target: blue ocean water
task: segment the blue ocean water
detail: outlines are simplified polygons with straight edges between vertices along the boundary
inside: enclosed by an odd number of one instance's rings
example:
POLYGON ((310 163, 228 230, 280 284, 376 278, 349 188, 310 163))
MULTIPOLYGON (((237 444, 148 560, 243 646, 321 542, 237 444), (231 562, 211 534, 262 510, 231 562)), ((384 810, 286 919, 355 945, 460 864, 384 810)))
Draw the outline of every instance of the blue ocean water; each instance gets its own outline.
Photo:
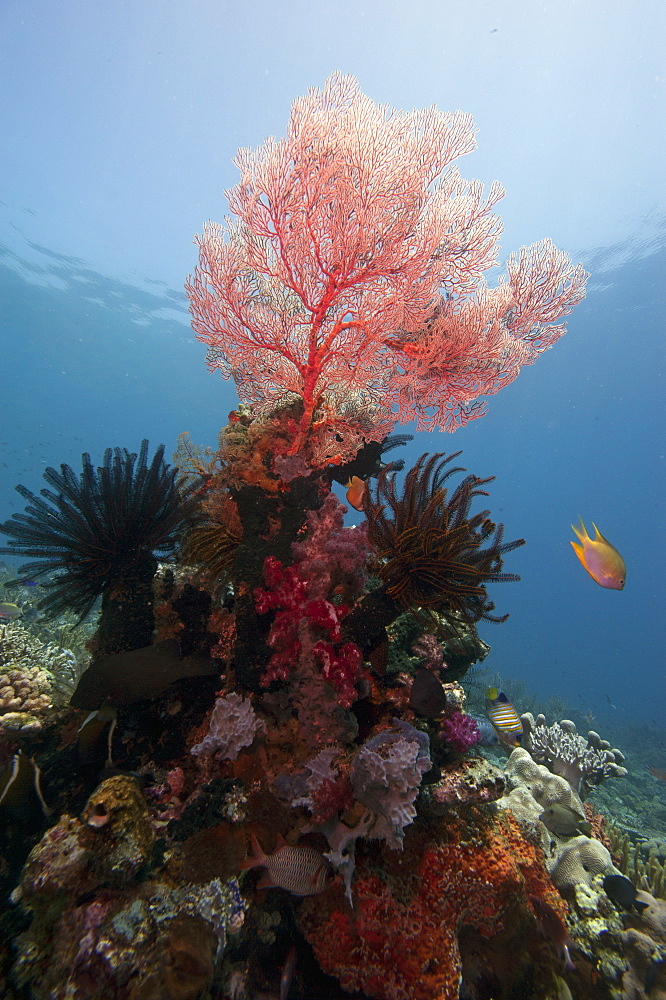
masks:
POLYGON ((233 386, 205 372, 204 351, 191 332, 182 282, 197 261, 193 237, 209 216, 221 221, 228 209, 223 189, 236 183, 235 151, 283 133, 292 100, 335 70, 354 73, 371 98, 402 106, 471 110, 478 128, 478 149, 459 163, 463 176, 504 183, 502 261, 516 248, 548 236, 592 273, 587 297, 568 319, 568 335, 490 402, 488 415, 454 434, 418 434, 404 452, 408 463, 424 451, 463 451, 464 464, 479 476, 496 475, 488 505, 511 537, 524 537, 528 544, 506 560, 523 581, 492 588, 497 610, 511 613, 505 625, 482 625, 482 636, 493 646, 487 669, 520 681, 544 699, 552 695, 602 723, 663 723, 666 687, 663 658, 664 475, 663 434, 664 197, 662 4, 650 2, 640 8, 564 2, 524 5, 346 2, 330 10, 289 1, 278 9, 262 3, 220 5, 194 0, 186 9, 157 0, 122 5, 122 19, 102 4, 27 5, 9 0, 0 14, 6 46, 1 69, 3 90, 13 96, 3 109, 4 175, 0 249, 3 425, 0 434, 0 519, 22 508, 16 482, 38 491, 46 465, 78 464, 84 450, 97 462, 107 446, 137 448, 143 436, 172 450, 181 431, 210 445, 236 400, 233 386), (623 593, 602 590, 585 574, 570 547, 572 521, 594 522, 625 556, 629 575, 623 593))
MULTIPOLYGON (((666 692, 664 664, 664 467, 663 318, 666 307, 663 277, 666 254, 655 235, 658 219, 636 233, 632 244, 579 253, 592 277, 588 295, 569 320, 569 334, 500 394, 490 398, 487 415, 454 433, 418 433, 400 453, 409 467, 423 451, 463 451, 460 461, 478 476, 495 476, 487 503, 494 517, 506 525, 506 538, 525 537, 527 544, 507 557, 505 569, 521 574, 521 582, 496 584, 490 590, 498 612, 511 614, 504 625, 480 624, 480 634, 493 648, 484 666, 506 679, 521 680, 545 701, 554 694, 582 716, 590 711, 597 725, 647 723, 662 727, 666 692), (626 557, 627 583, 623 592, 602 590, 584 573, 569 544, 579 515, 591 529, 592 520, 626 557)), ((178 434, 187 430, 195 442, 214 446, 218 430, 237 401, 233 385, 206 372, 203 349, 189 329, 185 293, 156 282, 139 286, 95 272, 82 262, 33 244, 24 246, 24 257, 5 247, 0 275, 4 319, 10 337, 3 361, 4 426, 2 436, 0 510, 3 520, 25 505, 13 488, 18 482, 37 492, 45 466, 67 463, 78 469, 83 450, 100 462, 106 446, 137 448, 143 436, 174 451, 178 434)))

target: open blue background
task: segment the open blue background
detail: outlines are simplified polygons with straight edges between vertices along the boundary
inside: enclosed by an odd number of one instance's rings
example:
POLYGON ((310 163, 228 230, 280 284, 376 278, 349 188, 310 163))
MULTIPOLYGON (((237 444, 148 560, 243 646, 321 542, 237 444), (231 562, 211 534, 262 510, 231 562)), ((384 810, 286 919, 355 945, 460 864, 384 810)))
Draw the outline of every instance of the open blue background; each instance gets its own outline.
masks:
POLYGON ((623 3, 515 0, 511 3, 410 0, 402 2, 218 2, 5 0, 0 11, 2 118, 2 227, 0 267, 3 419, 0 429, 0 520, 24 506, 12 487, 18 482, 39 490, 44 465, 77 464, 84 449, 97 461, 108 444, 136 448, 144 435, 172 450, 178 433, 188 429, 195 441, 211 444, 236 399, 233 386, 206 374, 204 352, 190 331, 182 282, 197 260, 192 239, 209 217, 221 221, 227 210, 224 191, 238 179, 232 160, 239 146, 258 146, 268 134, 283 135, 291 101, 336 70, 353 73, 371 98, 405 109, 432 105, 472 112, 478 128, 478 150, 458 162, 463 176, 504 183, 502 256, 547 235, 593 272, 588 297, 569 320, 569 335, 490 402, 488 416, 453 435, 419 433, 405 455, 464 449, 464 464, 479 476, 496 475, 488 505, 512 537, 524 536, 529 543, 506 560, 523 582, 493 587, 497 608, 512 613, 507 624, 480 629, 493 648, 487 666, 597 717, 663 723, 666 691, 664 664, 664 218, 664 56, 666 8, 659 0, 623 3), (582 570, 569 546, 570 524, 579 514, 597 526, 625 555, 629 577, 623 593, 601 590, 582 570))

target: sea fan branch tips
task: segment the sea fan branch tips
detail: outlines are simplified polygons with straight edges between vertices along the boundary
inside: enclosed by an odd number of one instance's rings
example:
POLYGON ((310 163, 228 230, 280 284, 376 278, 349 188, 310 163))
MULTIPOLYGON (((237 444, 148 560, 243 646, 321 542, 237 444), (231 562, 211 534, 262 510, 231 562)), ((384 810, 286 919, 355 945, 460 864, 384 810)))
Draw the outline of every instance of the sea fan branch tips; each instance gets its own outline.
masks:
POLYGON ((210 223, 198 238, 199 264, 187 284, 195 335, 208 346, 208 365, 236 381, 242 402, 267 410, 298 399, 303 405, 294 451, 299 451, 314 427, 346 397, 386 435, 395 421, 417 420, 421 429, 436 426, 451 430, 482 413, 477 397, 499 391, 565 331, 553 321, 569 312, 584 294, 586 273, 546 240, 510 258, 508 279, 488 290, 482 275, 496 263, 502 222, 492 211, 504 192, 496 182, 484 198, 481 183, 464 181, 451 163, 476 145, 471 115, 429 109, 407 113, 378 105, 361 93, 354 78, 334 74, 320 91, 314 89, 294 103, 285 139, 269 140, 257 151, 241 150, 236 161, 242 179, 228 195, 236 220, 224 227, 210 223))

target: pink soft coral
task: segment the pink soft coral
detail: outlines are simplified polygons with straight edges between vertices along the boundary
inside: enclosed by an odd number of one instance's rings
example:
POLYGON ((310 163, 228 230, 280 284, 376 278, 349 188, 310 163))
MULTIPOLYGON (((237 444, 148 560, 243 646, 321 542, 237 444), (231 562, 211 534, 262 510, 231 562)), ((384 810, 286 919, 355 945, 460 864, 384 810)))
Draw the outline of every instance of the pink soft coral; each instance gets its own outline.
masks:
POLYGON ((362 673, 363 658, 360 649, 353 643, 349 642, 336 649, 332 644, 319 641, 313 648, 313 653, 321 660, 323 677, 334 685, 338 693, 338 702, 344 708, 349 708, 357 698, 356 689, 356 684, 362 673))
POLYGON ((478 725, 473 718, 461 711, 455 711, 442 721, 440 729, 442 735, 448 744, 459 753, 464 753, 477 744, 481 736, 478 725))
POLYGON ((308 593, 311 598, 328 599, 336 587, 356 595, 360 594, 367 579, 365 566, 369 551, 367 540, 367 522, 355 527, 344 527, 344 517, 347 507, 336 499, 335 494, 330 493, 319 510, 307 512, 307 538, 292 545, 292 554, 298 565, 299 575, 308 582, 308 593))
POLYGON ((355 685, 362 673, 362 653, 354 643, 348 643, 338 646, 342 636, 340 624, 348 609, 324 599, 309 599, 309 586, 295 567, 282 567, 281 562, 272 556, 265 559, 264 574, 268 589, 256 588, 255 593, 256 610, 260 613, 278 609, 269 634, 268 643, 274 651, 260 682, 265 687, 275 680, 288 680, 296 665, 311 667, 316 657, 322 664, 322 675, 337 689, 339 705, 347 709, 355 699, 355 685))
POLYGON ((463 180, 450 163, 476 146, 471 115, 430 109, 405 113, 377 105, 360 91, 355 78, 334 74, 320 91, 314 89, 294 103, 286 138, 269 140, 258 151, 242 150, 236 160, 242 180, 230 193, 230 205, 239 220, 226 228, 210 223, 199 238, 199 264, 187 286, 196 334, 209 347, 208 366, 236 380, 241 400, 271 410, 290 397, 300 399, 301 415, 290 445, 290 454, 310 453, 310 464, 325 465, 333 451, 312 445, 328 427, 331 445, 350 458, 364 440, 382 440, 396 421, 418 420, 419 429, 437 426, 451 430, 482 413, 477 397, 497 392, 565 332, 557 323, 584 295, 586 273, 546 240, 511 257, 507 278, 489 290, 482 275, 496 264, 502 223, 492 210, 505 192, 495 181, 485 197, 480 182, 463 180))

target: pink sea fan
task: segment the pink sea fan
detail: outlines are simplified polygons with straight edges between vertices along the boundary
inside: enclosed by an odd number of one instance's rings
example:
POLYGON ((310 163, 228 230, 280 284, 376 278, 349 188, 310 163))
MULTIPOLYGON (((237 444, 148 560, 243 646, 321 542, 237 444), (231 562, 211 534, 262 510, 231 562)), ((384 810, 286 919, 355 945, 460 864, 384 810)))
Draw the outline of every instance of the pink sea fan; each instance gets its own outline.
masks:
MULTIPOLYGON (((338 426, 345 405, 344 426, 359 429, 359 440, 381 440, 396 420, 451 430, 483 412, 477 397, 500 390, 564 332, 555 322, 582 298, 587 275, 548 241, 523 250, 508 262, 508 278, 489 290, 482 275, 496 264, 502 224, 493 209, 505 192, 496 181, 485 196, 480 182, 463 180, 451 162, 476 147, 472 116, 430 109, 406 113, 378 105, 361 93, 354 77, 333 74, 321 90, 312 90, 294 103, 285 139, 269 139, 258 151, 239 151, 240 182, 229 194, 230 206, 238 221, 225 227, 210 223, 198 239, 199 263, 187 286, 196 337, 208 345, 208 366, 235 380, 242 400, 267 411, 296 398, 303 408, 291 451, 298 454, 330 425, 338 426)), ((313 461, 323 449, 311 448, 313 461)))
POLYGON ((479 742, 481 735, 478 725, 472 717, 461 711, 455 711, 443 720, 440 727, 442 735, 451 748, 460 753, 466 752, 479 742))

